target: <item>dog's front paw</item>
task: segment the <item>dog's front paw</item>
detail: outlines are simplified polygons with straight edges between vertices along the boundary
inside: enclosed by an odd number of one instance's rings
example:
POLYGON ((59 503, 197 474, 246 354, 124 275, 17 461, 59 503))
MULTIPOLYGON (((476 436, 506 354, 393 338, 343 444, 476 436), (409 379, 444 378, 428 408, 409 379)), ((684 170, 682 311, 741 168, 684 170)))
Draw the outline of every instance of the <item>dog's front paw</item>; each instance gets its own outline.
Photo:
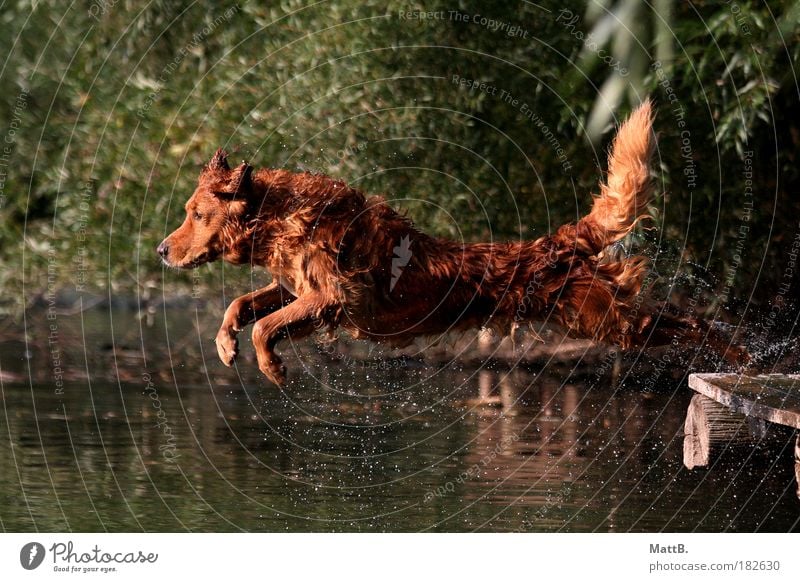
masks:
POLYGON ((259 363, 259 368, 261 371, 270 381, 278 386, 282 386, 285 384, 287 371, 286 367, 279 358, 260 364, 259 363))
POLYGON ((215 341, 219 358, 228 367, 232 366, 238 354, 238 340, 235 333, 230 328, 222 327, 217 334, 215 341))

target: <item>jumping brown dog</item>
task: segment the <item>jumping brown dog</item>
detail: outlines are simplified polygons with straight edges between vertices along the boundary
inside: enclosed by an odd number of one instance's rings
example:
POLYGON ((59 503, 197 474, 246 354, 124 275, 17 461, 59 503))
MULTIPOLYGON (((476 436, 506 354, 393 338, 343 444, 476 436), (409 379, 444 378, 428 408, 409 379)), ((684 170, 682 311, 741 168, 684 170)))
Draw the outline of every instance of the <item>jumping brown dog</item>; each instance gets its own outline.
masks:
POLYGON ((611 149, 607 179, 587 216, 533 242, 461 243, 426 235, 379 197, 369 197, 342 182, 323 175, 268 169, 255 171, 246 162, 231 170, 225 152, 219 149, 200 175, 197 189, 186 204, 186 221, 159 245, 158 252, 169 267, 191 268, 220 258, 233 264, 265 267, 273 276, 272 285, 235 299, 227 309, 216 339, 218 353, 225 365, 232 365, 238 353, 237 333, 254 322, 253 338, 260 370, 274 383, 283 385, 287 373, 274 347, 283 338, 299 339, 321 327, 346 329, 352 336, 402 346, 421 335, 436 336, 451 331, 487 326, 507 332, 515 325, 549 318, 576 336, 611 342, 626 348, 689 342, 704 343, 731 361, 744 361, 748 355, 703 321, 639 295, 648 262, 641 255, 617 260, 604 254, 605 248, 626 236, 645 213, 653 192, 649 164, 654 145, 650 102, 641 105, 620 128, 611 149))

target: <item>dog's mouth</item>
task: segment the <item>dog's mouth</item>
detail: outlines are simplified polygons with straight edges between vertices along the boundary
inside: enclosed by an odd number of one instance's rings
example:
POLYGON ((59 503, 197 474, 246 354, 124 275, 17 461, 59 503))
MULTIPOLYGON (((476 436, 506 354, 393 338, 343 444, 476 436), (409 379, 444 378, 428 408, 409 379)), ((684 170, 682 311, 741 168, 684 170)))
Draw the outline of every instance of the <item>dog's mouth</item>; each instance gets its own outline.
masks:
POLYGON ((205 252, 190 260, 177 263, 169 260, 163 257, 162 262, 168 267, 183 270, 189 270, 194 269, 213 260, 213 258, 209 252, 205 252))

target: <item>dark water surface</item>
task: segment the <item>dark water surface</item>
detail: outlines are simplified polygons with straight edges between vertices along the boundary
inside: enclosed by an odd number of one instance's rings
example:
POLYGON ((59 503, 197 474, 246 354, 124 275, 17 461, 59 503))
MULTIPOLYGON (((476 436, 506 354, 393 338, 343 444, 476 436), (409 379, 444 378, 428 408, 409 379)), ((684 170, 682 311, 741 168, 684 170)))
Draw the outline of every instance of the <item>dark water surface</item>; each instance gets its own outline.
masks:
POLYGON ((582 372, 468 369, 425 365, 413 360, 331 360, 307 342, 289 349, 290 383, 282 390, 267 384, 256 372, 249 343, 243 340, 240 368, 229 370, 217 362, 212 340, 217 319, 199 320, 192 314, 171 313, 147 327, 131 314, 102 312, 60 316, 53 337, 46 321, 27 322, 27 339, 6 340, 0 347, 3 377, 0 419, 0 527, 6 531, 681 531, 797 531, 800 506, 794 492, 792 441, 768 454, 731 453, 710 470, 687 471, 682 464, 682 424, 691 393, 680 385, 653 394, 619 386, 585 368, 582 372), (65 383, 60 391, 53 382, 60 367, 65 383))

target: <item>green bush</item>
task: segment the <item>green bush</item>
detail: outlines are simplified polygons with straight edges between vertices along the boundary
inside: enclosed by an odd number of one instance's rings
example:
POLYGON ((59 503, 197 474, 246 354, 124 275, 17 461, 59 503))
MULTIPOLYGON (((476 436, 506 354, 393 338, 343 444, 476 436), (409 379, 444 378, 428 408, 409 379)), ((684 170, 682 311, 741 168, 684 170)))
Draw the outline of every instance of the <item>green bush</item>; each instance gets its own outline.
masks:
MULTIPOLYGON (((192 274, 164 272, 152 249, 179 221, 200 167, 220 145, 255 164, 324 171, 390 198, 433 233, 468 239, 533 238, 585 212, 603 168, 614 115, 622 116, 647 93, 659 104, 659 175, 663 184, 658 228, 645 236, 660 272, 700 265, 709 297, 767 302, 774 296, 786 259, 774 241, 791 240, 797 232, 797 116, 798 2, 727 3, 637 2, 561 3, 344 1, 314 4, 286 0, 270 8, 254 3, 96 1, 68 8, 58 2, 20 2, 2 14, 2 115, 8 120, 3 165, 0 286, 9 311, 28 304, 51 289, 120 294, 187 291, 193 284, 192 274), (745 240, 741 243, 747 167, 751 167, 754 199, 745 240)), ((244 288, 251 273, 224 268, 227 283, 244 288)), ((208 267, 200 279, 217 282, 222 266, 208 267)))

